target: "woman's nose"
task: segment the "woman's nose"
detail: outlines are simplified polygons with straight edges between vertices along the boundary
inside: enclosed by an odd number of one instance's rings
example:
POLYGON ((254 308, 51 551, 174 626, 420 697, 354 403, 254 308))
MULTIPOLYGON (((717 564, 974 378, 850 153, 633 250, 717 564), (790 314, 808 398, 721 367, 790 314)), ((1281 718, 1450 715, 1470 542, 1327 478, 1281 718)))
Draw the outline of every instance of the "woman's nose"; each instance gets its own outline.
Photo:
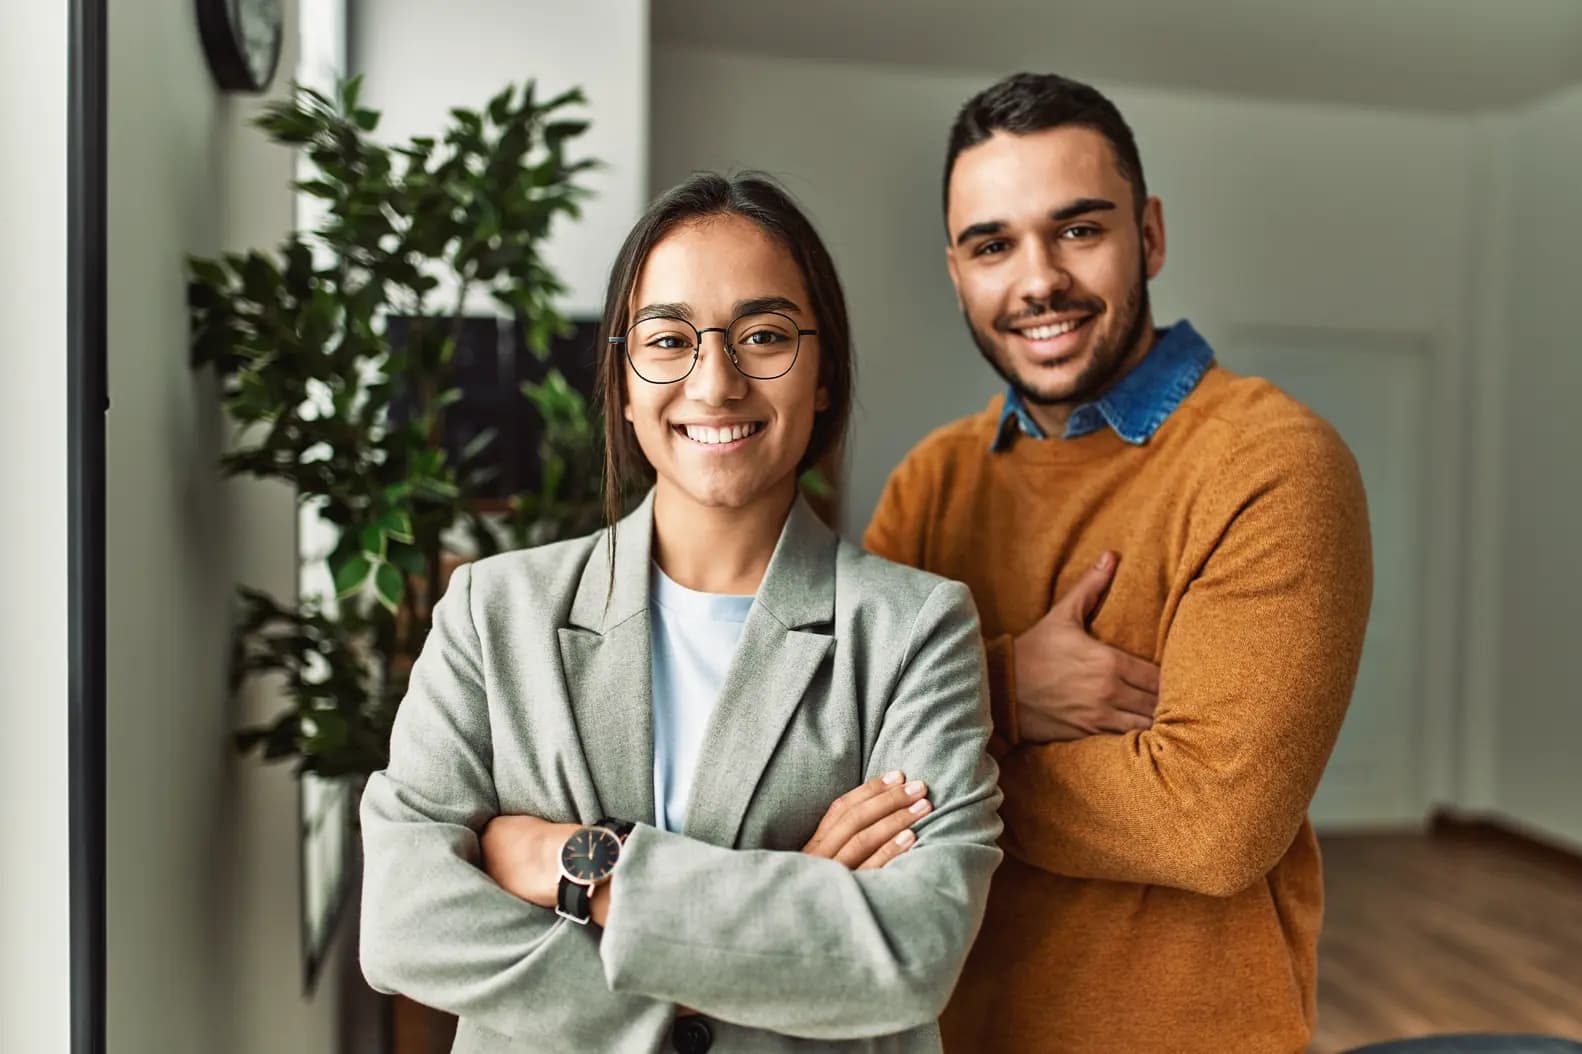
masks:
POLYGON ((696 363, 686 382, 686 393, 689 398, 708 405, 720 405, 732 399, 740 398, 745 394, 746 380, 734 365, 723 333, 712 332, 702 335, 696 363))

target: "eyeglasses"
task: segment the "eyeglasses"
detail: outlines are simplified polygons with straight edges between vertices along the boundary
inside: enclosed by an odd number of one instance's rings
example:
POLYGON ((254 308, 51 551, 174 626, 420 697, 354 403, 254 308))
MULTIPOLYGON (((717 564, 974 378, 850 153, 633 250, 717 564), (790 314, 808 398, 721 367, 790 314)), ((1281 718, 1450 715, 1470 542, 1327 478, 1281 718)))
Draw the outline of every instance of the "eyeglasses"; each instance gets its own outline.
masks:
POLYGON ((624 337, 608 337, 609 343, 623 345, 628 360, 640 378, 652 384, 673 384, 685 379, 697 364, 703 334, 717 332, 723 334, 724 346, 735 368, 750 379, 771 380, 790 372, 798 355, 802 336, 816 335, 818 330, 799 328, 794 320, 777 312, 763 312, 740 316, 727 327, 698 328, 684 319, 663 316, 643 319, 632 326, 624 337))

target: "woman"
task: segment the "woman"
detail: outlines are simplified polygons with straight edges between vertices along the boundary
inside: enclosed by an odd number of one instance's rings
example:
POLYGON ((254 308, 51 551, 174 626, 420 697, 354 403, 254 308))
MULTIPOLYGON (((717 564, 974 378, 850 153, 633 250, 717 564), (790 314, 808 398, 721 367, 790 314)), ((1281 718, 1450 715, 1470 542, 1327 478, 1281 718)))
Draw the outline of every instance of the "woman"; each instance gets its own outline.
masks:
POLYGON ((455 1051, 802 1050, 795 1036, 846 1050, 938 1050, 938 1017, 978 926, 998 850, 996 770, 984 753, 989 727, 977 617, 964 586, 877 559, 837 539, 798 497, 797 476, 840 440, 849 410, 851 366, 844 298, 826 251, 805 217, 772 183, 699 175, 657 200, 627 239, 611 275, 599 364, 612 506, 623 478, 655 481, 640 508, 598 535, 487 559, 457 570, 440 604, 394 729, 389 769, 371 778, 361 808, 366 859, 361 958, 369 983, 460 1016, 455 1051))

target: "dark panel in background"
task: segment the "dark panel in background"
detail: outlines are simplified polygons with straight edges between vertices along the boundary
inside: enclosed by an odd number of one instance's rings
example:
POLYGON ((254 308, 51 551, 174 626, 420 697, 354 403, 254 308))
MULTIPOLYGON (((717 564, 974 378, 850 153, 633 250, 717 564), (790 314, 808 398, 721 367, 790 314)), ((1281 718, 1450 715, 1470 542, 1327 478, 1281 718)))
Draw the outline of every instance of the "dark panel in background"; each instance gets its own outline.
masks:
MULTIPOLYGON (((479 316, 463 319, 454 362, 455 383, 463 392, 461 401, 447 410, 443 444, 454 461, 474 437, 491 426, 498 432, 488 461, 500 470, 479 495, 486 499, 502 499, 525 490, 536 490, 541 480, 537 450, 543 432, 537 413, 519 390, 524 381, 542 381, 551 367, 559 370, 573 387, 592 400, 596 365, 597 320, 575 321, 569 335, 554 340, 547 360, 542 362, 528 350, 519 330, 510 320, 479 316)), ((393 348, 400 350, 415 320, 409 317, 390 316, 387 332, 393 348)), ((398 400, 392 404, 392 418, 404 421, 410 405, 398 400)))

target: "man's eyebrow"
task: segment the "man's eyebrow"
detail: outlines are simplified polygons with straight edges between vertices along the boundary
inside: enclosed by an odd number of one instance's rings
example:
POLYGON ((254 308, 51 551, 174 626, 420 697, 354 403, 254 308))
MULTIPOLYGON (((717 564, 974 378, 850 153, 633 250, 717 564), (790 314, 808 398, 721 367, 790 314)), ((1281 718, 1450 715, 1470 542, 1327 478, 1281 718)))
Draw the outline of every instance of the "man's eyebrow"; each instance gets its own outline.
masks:
POLYGON ((1114 211, 1118 206, 1112 201, 1106 199, 1088 198, 1080 198, 1051 212, 1050 217, 1054 222, 1062 222, 1091 212, 1114 211))
POLYGON ((955 244, 959 246, 974 238, 998 233, 1004 230, 1006 223, 1001 220, 987 220, 971 224, 961 230, 955 240, 955 244))
POLYGON ((737 301, 733 309, 733 315, 738 318, 744 315, 768 312, 801 312, 800 307, 793 301, 784 297, 773 296, 767 297, 749 298, 737 301))
POLYGON ((640 308, 633 316, 632 320, 633 324, 647 319, 659 317, 670 317, 683 319, 689 322, 693 322, 693 314, 690 306, 685 303, 653 303, 640 308))

